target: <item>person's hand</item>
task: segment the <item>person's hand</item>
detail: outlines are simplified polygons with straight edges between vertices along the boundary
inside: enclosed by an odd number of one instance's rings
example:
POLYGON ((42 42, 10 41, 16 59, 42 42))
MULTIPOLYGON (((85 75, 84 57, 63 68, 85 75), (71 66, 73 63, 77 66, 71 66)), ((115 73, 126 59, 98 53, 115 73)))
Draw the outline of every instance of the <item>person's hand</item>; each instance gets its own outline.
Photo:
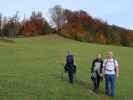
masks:
POLYGON ((67 73, 67 70, 65 70, 65 73, 67 73))
POLYGON ((101 72, 100 77, 103 77, 103 74, 101 72))
POLYGON ((119 78, 119 74, 116 74, 116 78, 118 79, 119 78))

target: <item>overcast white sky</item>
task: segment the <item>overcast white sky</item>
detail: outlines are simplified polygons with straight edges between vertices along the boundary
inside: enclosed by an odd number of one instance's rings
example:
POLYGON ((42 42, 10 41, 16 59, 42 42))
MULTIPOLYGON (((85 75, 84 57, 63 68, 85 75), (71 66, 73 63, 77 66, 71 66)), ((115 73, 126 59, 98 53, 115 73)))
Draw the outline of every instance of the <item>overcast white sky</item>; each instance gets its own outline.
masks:
POLYGON ((30 15, 32 11, 42 11, 45 16, 48 17, 48 12, 49 8, 51 8, 57 4, 62 6, 62 7, 74 10, 79 10, 81 9, 87 11, 91 16, 102 19, 106 21, 110 24, 113 24, 128 28, 133 29, 133 15, 132 11, 133 7, 133 0, 0 0, 0 11, 3 15, 8 16, 12 16, 18 10, 21 17, 24 15, 25 12, 26 16, 28 16, 30 15))

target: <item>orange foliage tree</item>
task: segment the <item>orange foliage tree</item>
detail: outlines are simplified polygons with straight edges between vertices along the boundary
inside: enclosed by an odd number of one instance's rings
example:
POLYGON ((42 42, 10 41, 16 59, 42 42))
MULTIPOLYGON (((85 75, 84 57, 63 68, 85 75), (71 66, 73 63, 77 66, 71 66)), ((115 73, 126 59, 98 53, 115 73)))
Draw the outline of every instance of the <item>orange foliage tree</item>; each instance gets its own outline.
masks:
POLYGON ((28 20, 24 23, 23 28, 23 32, 24 36, 31 36, 35 35, 44 34, 43 31, 43 30, 45 23, 43 16, 42 18, 42 13, 41 12, 35 13, 37 12, 32 12, 32 14, 30 18, 30 20, 28 20))

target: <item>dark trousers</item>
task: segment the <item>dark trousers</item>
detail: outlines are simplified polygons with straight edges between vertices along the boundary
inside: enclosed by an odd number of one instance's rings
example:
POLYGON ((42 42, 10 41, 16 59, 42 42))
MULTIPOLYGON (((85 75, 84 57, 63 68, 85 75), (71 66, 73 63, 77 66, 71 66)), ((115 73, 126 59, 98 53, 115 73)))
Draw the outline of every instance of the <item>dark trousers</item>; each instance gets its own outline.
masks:
POLYGON ((98 75, 97 77, 92 79, 94 87, 94 91, 98 91, 100 84, 100 77, 98 75))
POLYGON ((70 73, 68 73, 69 81, 71 83, 73 83, 73 73, 68 72, 70 73))

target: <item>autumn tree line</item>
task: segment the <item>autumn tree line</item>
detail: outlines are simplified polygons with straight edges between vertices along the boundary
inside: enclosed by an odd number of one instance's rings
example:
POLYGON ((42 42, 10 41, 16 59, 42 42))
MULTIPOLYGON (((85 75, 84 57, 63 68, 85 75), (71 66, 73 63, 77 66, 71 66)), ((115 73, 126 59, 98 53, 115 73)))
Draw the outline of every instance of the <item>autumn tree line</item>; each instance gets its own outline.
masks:
POLYGON ((5 38, 14 39, 20 36, 24 36, 27 37, 40 35, 51 34, 57 34, 64 37, 80 41, 85 42, 97 43, 104 44, 111 44, 116 45, 129 46, 133 47, 133 30, 129 30, 115 25, 109 25, 107 22, 97 18, 94 18, 87 13, 87 12, 82 10, 78 11, 74 11, 67 9, 62 8, 60 5, 57 5, 50 9, 49 8, 50 21, 51 19, 50 25, 47 21, 43 16, 42 12, 35 12, 34 10, 29 18, 25 18, 24 16, 23 20, 20 20, 19 16, 19 12, 17 12, 11 17, 2 16, 2 14, 0 14, 0 38, 5 38))

